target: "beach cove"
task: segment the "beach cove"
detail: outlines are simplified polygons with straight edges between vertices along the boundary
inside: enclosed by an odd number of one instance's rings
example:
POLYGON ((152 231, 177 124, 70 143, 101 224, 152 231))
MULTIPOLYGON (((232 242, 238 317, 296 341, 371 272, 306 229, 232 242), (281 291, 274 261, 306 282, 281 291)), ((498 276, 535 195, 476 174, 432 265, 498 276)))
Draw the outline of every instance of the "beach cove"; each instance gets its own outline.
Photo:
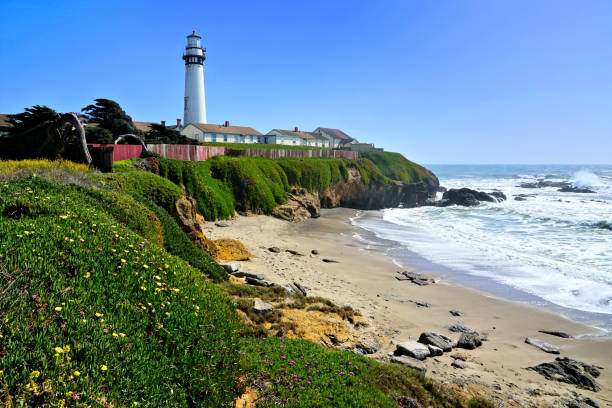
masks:
POLYGON ((340 305, 351 305, 363 315, 371 329, 376 328, 381 346, 372 357, 384 360, 395 348, 394 343, 418 339, 422 332, 435 332, 457 339, 460 335, 447 330, 450 325, 459 323, 488 337, 482 346, 474 350, 460 350, 469 367, 460 369, 451 366, 456 351, 427 359, 427 376, 446 384, 453 383, 453 387, 467 394, 489 394, 510 406, 554 406, 562 399, 574 399, 573 392, 591 398, 601 406, 612 406, 612 352, 612 338, 602 336, 602 331, 567 319, 548 310, 498 298, 450 282, 442 275, 434 275, 436 284, 421 286, 396 279, 397 272, 407 270, 420 271, 408 265, 400 265, 355 235, 364 232, 350 223, 358 211, 345 209, 322 210, 320 219, 307 219, 304 223, 291 223, 267 216, 239 216, 226 222, 227 227, 219 227, 210 221, 203 225, 203 232, 212 239, 231 238, 241 241, 255 257, 241 264, 241 271, 264 275, 268 280, 282 285, 296 282, 309 288, 308 295, 327 298, 340 305), (547 380, 527 367, 554 360, 555 356, 525 343, 525 337, 537 338, 560 347, 562 356, 604 367, 596 381, 602 389, 598 392, 579 389, 572 385, 547 380), (576 338, 565 339, 544 334, 538 330, 551 330, 565 332, 576 338), (464 316, 454 317, 449 310, 459 310, 464 316), (270 247, 280 247, 280 253, 269 252, 270 247), (297 251, 304 256, 293 255, 285 250, 297 251), (420 307, 416 302, 427 303, 430 307, 420 307), (323 258, 334 260, 338 263, 322 262, 323 258), (310 254, 315 249, 318 255, 310 254))

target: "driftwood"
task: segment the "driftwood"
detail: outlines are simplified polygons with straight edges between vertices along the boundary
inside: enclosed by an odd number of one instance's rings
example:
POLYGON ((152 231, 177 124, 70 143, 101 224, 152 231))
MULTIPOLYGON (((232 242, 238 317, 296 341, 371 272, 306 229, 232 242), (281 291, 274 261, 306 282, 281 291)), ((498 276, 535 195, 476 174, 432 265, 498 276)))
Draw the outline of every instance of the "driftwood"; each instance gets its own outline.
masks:
POLYGON ((114 144, 117 144, 121 142, 131 140, 135 141, 142 146, 142 150, 141 157, 145 157, 148 152, 148 150, 145 144, 142 139, 138 136, 133 134, 123 134, 118 137, 114 142, 114 144))
POLYGON ((61 130, 68 124, 77 129, 79 137, 79 147, 80 153, 84 162, 88 165, 92 165, 92 159, 88 149, 87 144, 84 128, 77 116, 76 113, 70 112, 61 115, 55 123, 55 128, 57 132, 61 134, 61 130))

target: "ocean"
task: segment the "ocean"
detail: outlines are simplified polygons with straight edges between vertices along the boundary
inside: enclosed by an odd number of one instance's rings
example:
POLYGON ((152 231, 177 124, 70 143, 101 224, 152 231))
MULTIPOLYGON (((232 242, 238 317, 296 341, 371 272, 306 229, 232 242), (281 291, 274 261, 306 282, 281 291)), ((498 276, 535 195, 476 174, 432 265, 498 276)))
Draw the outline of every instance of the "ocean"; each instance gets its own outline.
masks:
POLYGON ((429 165, 430 169, 439 177, 441 186, 448 188, 466 187, 489 192, 500 189, 509 199, 499 203, 483 203, 476 207, 445 207, 396 208, 377 211, 362 211, 351 221, 363 230, 356 237, 367 242, 374 248, 385 252, 400 264, 414 266, 421 272, 438 273, 447 279, 492 295, 548 308, 569 318, 587 323, 612 333, 612 166, 522 165, 429 165), (519 184, 537 182, 542 179, 554 182, 567 181, 573 185, 592 189, 595 193, 558 192, 559 187, 525 188, 519 184), (514 199, 520 194, 527 195, 522 202, 514 199))

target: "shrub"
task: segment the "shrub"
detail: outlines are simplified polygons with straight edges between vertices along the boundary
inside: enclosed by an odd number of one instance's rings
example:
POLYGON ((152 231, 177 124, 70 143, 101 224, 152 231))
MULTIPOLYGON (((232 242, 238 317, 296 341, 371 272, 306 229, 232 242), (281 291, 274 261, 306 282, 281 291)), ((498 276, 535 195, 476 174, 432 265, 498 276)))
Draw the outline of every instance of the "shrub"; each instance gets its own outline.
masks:
POLYGON ((175 210, 174 206, 176 201, 182 196, 182 191, 177 185, 166 179, 155 174, 139 170, 131 167, 131 164, 127 163, 117 162, 114 167, 116 172, 112 173, 100 174, 95 175, 95 179, 103 183, 110 188, 127 193, 134 193, 149 199, 168 211, 173 214, 175 210))

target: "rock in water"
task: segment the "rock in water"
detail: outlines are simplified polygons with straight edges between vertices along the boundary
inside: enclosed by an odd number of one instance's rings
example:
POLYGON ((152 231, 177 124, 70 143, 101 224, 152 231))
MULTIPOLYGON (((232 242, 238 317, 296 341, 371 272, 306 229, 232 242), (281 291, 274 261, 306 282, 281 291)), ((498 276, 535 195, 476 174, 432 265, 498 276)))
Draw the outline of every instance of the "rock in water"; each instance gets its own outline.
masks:
POLYGON ((439 348, 445 352, 451 351, 453 346, 453 340, 445 336, 436 333, 430 332, 423 332, 420 336, 418 341, 423 344, 435 346, 435 347, 439 348))
POLYGON ((506 197, 504 193, 497 191, 489 193, 473 190, 466 188, 462 188, 460 189, 451 189, 445 192, 441 201, 434 203, 435 206, 443 206, 441 207, 449 206, 454 204, 464 206, 475 206, 479 205, 481 201, 492 202, 500 202, 506 200, 506 197))
POLYGON ((525 341, 528 344, 535 346, 548 353, 555 354, 560 354, 560 350, 559 347, 550 344, 534 338, 526 338, 525 341))
POLYGON ((421 372, 421 373, 425 374, 427 370, 427 367, 425 363, 419 360, 405 355, 391 357, 391 362, 403 365, 421 372))
POLYGON ((255 299, 253 307, 253 312, 257 315, 265 315, 273 312, 274 308, 271 304, 264 302, 259 299, 255 299))
POLYGON ((458 343, 458 347, 469 349, 474 349, 482 345, 482 343, 479 334, 475 332, 470 332, 468 333, 462 333, 459 339, 458 343))
POLYGON ((573 337, 568 334, 564 332, 557 331, 539 330, 540 333, 542 333, 546 334, 563 338, 567 339, 571 339, 573 337))
POLYGON ((408 342, 397 343, 396 349, 394 353, 395 356, 401 356, 406 355, 415 358, 419 360, 423 360, 431 355, 429 348, 425 345, 421 343, 414 341, 408 341, 408 342))
POLYGON ((596 193, 596 192, 587 188, 583 188, 571 186, 567 187, 563 187, 558 190, 560 192, 565 192, 584 193, 596 193))
POLYGON ((594 366, 565 357, 557 357, 555 361, 548 363, 543 363, 533 367, 528 368, 535 371, 547 378, 547 379, 576 385, 576 386, 598 392, 600 388, 593 378, 599 376, 599 370, 594 366))

